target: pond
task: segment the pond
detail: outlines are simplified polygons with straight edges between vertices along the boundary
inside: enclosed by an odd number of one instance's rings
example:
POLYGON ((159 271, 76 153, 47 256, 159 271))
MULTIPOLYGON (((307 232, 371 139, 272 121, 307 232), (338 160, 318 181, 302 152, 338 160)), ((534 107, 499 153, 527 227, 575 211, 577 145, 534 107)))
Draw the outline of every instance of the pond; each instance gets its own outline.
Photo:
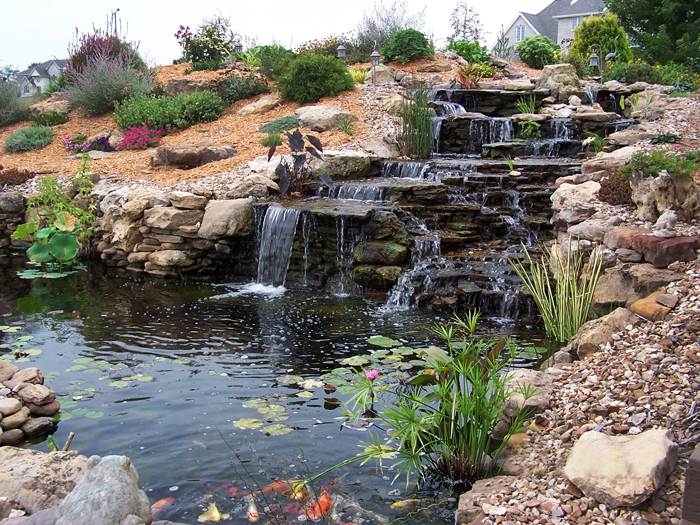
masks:
MULTIPOLYGON (((0 333, 0 343, 14 343, 22 336, 24 345, 4 350, 8 359, 17 350, 29 354, 19 366, 37 366, 46 373, 49 386, 61 395, 62 418, 54 438, 60 449, 71 431, 76 433, 71 448, 85 455, 123 454, 129 456, 139 472, 141 485, 153 503, 169 497, 159 518, 194 524, 213 502, 219 511, 230 515, 229 523, 247 523, 245 501, 246 485, 264 487, 276 479, 298 479, 313 475, 357 454, 369 433, 341 426, 343 408, 327 402, 322 383, 290 384, 282 378, 287 374, 315 380, 339 366, 341 360, 371 352, 368 337, 388 336, 415 348, 439 342, 427 330, 435 323, 447 323, 451 314, 419 309, 396 311, 357 297, 333 295, 316 291, 272 289, 246 282, 196 283, 106 273, 95 267, 90 272, 53 281, 21 281, 9 270, 0 276, 0 324, 20 328, 14 333, 0 333), (244 402, 266 397, 271 404, 282 406, 277 423, 293 430, 282 436, 266 435, 266 427, 250 429, 233 426, 238 420, 261 417, 254 404, 244 402)), ((426 496, 407 489, 404 479, 392 483, 396 470, 354 463, 319 478, 318 487, 327 486, 368 511, 363 516, 367 523, 379 520, 373 513, 393 519, 398 511, 388 508, 392 502, 426 496)), ((486 319, 480 329, 500 335, 510 332, 519 345, 545 346, 544 335, 527 324, 507 319, 486 319)), ((436 506, 429 515, 417 514, 411 522, 453 523, 453 510, 436 506)), ((28 445, 39 450, 48 450, 45 439, 28 445)), ((385 437, 380 427, 373 431, 385 437)))

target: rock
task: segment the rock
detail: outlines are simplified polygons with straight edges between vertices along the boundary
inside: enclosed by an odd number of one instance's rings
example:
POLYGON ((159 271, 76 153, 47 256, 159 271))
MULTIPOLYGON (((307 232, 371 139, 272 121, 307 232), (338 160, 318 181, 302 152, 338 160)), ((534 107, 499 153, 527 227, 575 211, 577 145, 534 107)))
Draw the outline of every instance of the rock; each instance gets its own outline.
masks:
POLYGON ((233 157, 236 153, 235 148, 211 142, 202 142, 197 144, 174 146, 159 146, 151 156, 151 166, 155 167, 160 166, 171 165, 191 168, 201 166, 205 164, 233 157))
POLYGON ((377 137, 373 137, 366 140, 361 143, 361 147, 371 156, 380 159, 389 159, 398 157, 400 153, 397 146, 393 144, 389 144, 377 137))
POLYGON ((613 331, 604 318, 589 321, 582 325, 579 330, 566 347, 567 350, 575 354, 582 360, 600 351, 601 347, 613 341, 612 337, 613 331))
POLYGON ((20 428, 24 433, 26 439, 31 439, 40 436, 54 433, 56 430, 59 422, 50 417, 29 418, 20 428))
POLYGON ((628 129, 610 134, 608 138, 621 146, 631 146, 641 141, 653 138, 656 134, 636 129, 628 129))
POLYGON ((605 271, 600 277, 594 294, 593 305, 596 311, 604 310, 609 307, 626 304, 628 297, 634 293, 632 279, 624 275, 617 268, 612 268, 605 271))
POLYGON ((11 389, 21 383, 39 384, 43 384, 44 380, 44 375, 41 370, 35 367, 31 367, 19 371, 14 374, 10 380, 3 382, 4 385, 11 389))
POLYGON ((542 114, 526 113, 518 113, 520 114, 515 114, 511 116, 512 122, 517 123, 528 121, 531 121, 540 123, 544 122, 548 119, 547 115, 542 114))
POLYGON ((317 105, 315 106, 307 106, 299 108, 294 113, 298 120, 300 125, 313 131, 320 132, 328 131, 339 127, 342 121, 353 122, 359 119, 356 116, 340 107, 317 105))
MULTIPOLYGON (((24 440, 24 434, 22 430, 18 428, 8 430, 0 432, 0 447, 17 444, 24 440)), ((0 482, 2 473, 0 471, 0 482)), ((1 487, 1 481, 0 484, 1 487)))
POLYGON ((252 234, 253 230, 252 198, 245 198, 243 199, 211 201, 207 204, 201 226, 198 233, 200 238, 210 240, 216 240, 228 237, 241 237, 252 234))
POLYGON ((434 62, 436 63, 430 63, 422 65, 417 67, 416 71, 420 73, 437 73, 444 72, 453 70, 451 65, 434 62))
POLYGON ((552 210, 559 211, 574 205, 573 203, 596 203, 597 199, 596 195, 600 188, 600 184, 594 181, 590 181, 585 183, 577 185, 567 184, 563 184, 554 192, 550 198, 552 202, 552 210))
POLYGON ((272 93, 274 94, 267 95, 255 102, 245 106, 238 111, 238 115, 244 116, 256 114, 257 115, 267 113, 282 103, 282 99, 278 93, 272 93))
POLYGON ((528 76, 527 72, 509 63, 503 69, 503 74, 506 78, 511 79, 516 79, 525 77, 529 77, 528 76))
POLYGON ((56 400, 49 403, 42 405, 35 405, 28 402, 27 406, 30 410, 31 416, 43 417, 44 416, 52 416, 56 414, 60 409, 60 402, 56 400))
POLYGON ((25 407, 19 410, 19 411, 7 416, 3 417, 0 421, 0 430, 5 431, 20 428, 27 420, 29 416, 29 409, 25 407))
POLYGON ((641 262, 643 258, 642 254, 634 250, 630 249, 618 248, 615 252, 620 262, 627 263, 636 263, 641 262))
POLYGON ((12 398, 0 398, 0 414, 3 418, 11 415, 21 410, 22 404, 18 399, 12 398))
POLYGON ((517 78, 517 79, 506 81, 503 86, 503 90, 508 91, 527 91, 535 89, 535 85, 531 82, 529 78, 517 78))
MULTIPOLYGON (((666 210, 659 218, 656 222, 653 227, 655 232, 669 230, 674 230, 677 222, 677 214, 672 210, 666 210)), ((670 235, 667 237, 675 236, 675 235, 670 235)), ((667 235, 661 235, 665 237, 667 235)))
POLYGON ((637 264, 629 268, 628 273, 632 277, 634 290, 635 292, 648 295, 673 282, 682 280, 685 274, 665 269, 658 269, 649 264, 637 264))
POLYGON ((190 95, 196 92, 203 92, 215 90, 218 83, 203 79, 185 78, 176 78, 168 81, 164 87, 164 93, 169 96, 184 95, 190 95))
POLYGON ((56 393, 44 385, 39 385, 31 384, 21 389, 18 394, 21 399, 26 403, 32 403, 36 405, 44 405, 53 402, 56 397, 56 393))
POLYGON ((471 523, 482 511, 481 505, 482 501, 492 495, 504 494, 509 492, 511 485, 519 479, 515 476, 497 476, 476 481, 472 486, 471 490, 462 494, 459 499, 458 508, 456 514, 455 525, 466 525, 471 523))
POLYGON ((700 236, 687 237, 664 238, 651 235, 638 235, 631 238, 631 248, 638 252, 642 253, 646 261, 652 264, 657 268, 665 268, 674 262, 679 261, 684 262, 696 259, 696 250, 700 249, 700 236))
POLYGON ((652 121, 659 120, 663 118, 665 113, 663 109, 659 107, 653 106, 647 106, 642 109, 641 113, 640 120, 647 121, 652 121))
POLYGON ((613 250, 622 249, 632 249, 632 239, 639 235, 644 235, 650 233, 650 230, 625 226, 619 226, 610 229, 604 236, 604 245, 613 250))
POLYGON ((401 266, 376 266, 363 265, 357 266, 353 269, 352 277, 354 282, 362 286, 371 290, 380 290, 385 291, 390 289, 398 280, 399 275, 402 270, 401 266))
MULTIPOLYGON (((13 375, 21 369, 17 366, 6 361, 0 360, 0 382, 3 382, 12 378, 13 375)), ((0 414, 2 414, 2 409, 1 407, 2 399, 0 399, 0 414)))
POLYGON ((640 220, 655 222, 664 211, 671 210, 676 212, 678 218, 686 222, 691 222, 695 219, 700 217, 700 190, 691 176, 671 176, 664 170, 656 177, 645 177, 640 173, 636 172, 632 174, 630 182, 632 189, 632 200, 637 207, 637 215, 640 220))
POLYGON ((278 184, 269 178, 264 176, 255 174, 251 174, 244 178, 244 182, 252 184, 259 186, 263 186, 267 189, 269 194, 279 194, 280 192, 278 184))
POLYGON ((375 211, 371 218, 363 227, 362 232, 369 238, 377 240, 390 240, 407 246, 409 244, 407 232, 405 226, 393 212, 380 210, 381 211, 375 211))
POLYGON ((364 152, 348 150, 326 150, 323 154, 325 160, 322 161, 313 157, 310 163, 312 176, 318 178, 323 173, 329 175, 332 180, 349 180, 365 178, 369 173, 371 162, 369 156, 364 152))
POLYGON ((204 216, 204 212, 200 210, 182 210, 172 207, 158 207, 144 210, 143 225, 154 228, 163 229, 177 229, 182 226, 190 225, 194 225, 202 221, 204 216))
POLYGON ((579 224, 574 225, 569 228, 568 232, 572 239, 588 240, 599 243, 602 243, 606 232, 612 227, 619 225, 621 221, 620 217, 614 216, 603 219, 590 218, 579 224))
POLYGON ((583 122, 587 122, 602 123, 614 121, 619 119, 619 115, 613 112, 595 111, 596 112, 588 111, 581 111, 583 107, 579 107, 574 117, 578 121, 583 122))
POLYGON ((655 298, 658 303, 671 309, 675 308, 680 298, 676 295, 670 294, 661 294, 655 298))
POLYGON ((631 311, 647 320, 654 322, 661 321, 670 313, 671 309, 657 302, 657 298, 664 293, 661 291, 656 291, 647 297, 634 302, 630 307, 631 311))
POLYGON ((132 251, 138 242, 142 241, 142 236, 139 229, 140 227, 140 223, 127 220, 119 219, 112 224, 112 237, 111 242, 112 248, 125 251, 127 253, 132 251))
POLYGON ((167 197, 174 207, 182 209, 192 209, 199 210, 204 209, 208 201, 206 197, 183 191, 172 191, 167 194, 167 197))
MULTIPOLYGON (((267 185, 257 184, 256 183, 244 180, 226 186, 217 192, 217 199, 222 201, 227 200, 234 200, 243 199, 251 197, 256 198, 261 198, 268 197, 271 192, 267 185)), ((274 193, 279 194, 279 189, 274 193)), ((258 177, 263 177, 259 175, 255 175, 258 177)))
POLYGON ((71 109, 71 103, 67 100, 62 100, 52 97, 51 98, 37 102, 28 106, 30 114, 34 117, 38 117, 47 115, 51 113, 57 113, 63 116, 68 116, 68 114, 71 109))
POLYGON ((398 266, 404 263, 409 253, 407 246, 392 242, 363 241, 358 243, 354 251, 354 259, 359 264, 375 264, 387 266, 398 266))
POLYGON ((649 430, 637 436, 610 436, 594 431, 584 433, 572 449, 563 472, 585 495, 594 499, 598 502, 611 507, 634 506, 641 504, 663 485, 668 475, 674 468, 677 456, 677 445, 673 443, 671 432, 662 430, 649 430))
POLYGON ((535 89, 549 89, 552 96, 556 97, 560 102, 567 102, 570 96, 581 92, 580 82, 574 66, 570 64, 557 64, 553 65, 548 65, 544 67, 540 76, 536 83, 535 89))
POLYGON ((133 518, 140 518, 147 525, 153 523, 148 497, 138 487, 138 473, 127 456, 107 456, 103 458, 92 456, 87 462, 87 470, 70 494, 58 506, 55 525, 135 525, 140 522, 133 518))
POLYGON ((20 192, 4 191, 0 193, 0 213, 5 214, 17 214, 24 213, 25 209, 25 198, 20 192))
POLYGON ((616 170, 616 169, 629 163, 633 154, 639 150, 639 147, 633 146, 628 146, 609 153, 600 153, 593 158, 582 163, 581 170, 582 174, 587 174, 600 171, 605 171, 609 174, 616 170))
MULTIPOLYGON (((44 453, 35 450, 10 447, 2 447, 0 451, 0 494, 6 497, 20 502, 29 513, 33 514, 55 506, 72 490, 85 471, 87 458, 75 452, 62 452, 44 453)), ((0 438, 10 433, 6 431, 0 438)))
POLYGON ((150 207, 151 199, 160 192, 151 188, 144 188, 140 187, 131 192, 128 196, 127 202, 122 205, 121 217, 126 220, 132 222, 141 219, 145 210, 150 207))
POLYGON ((508 392, 522 388, 531 387, 534 392, 534 396, 526 400, 522 393, 515 393, 507 401, 508 406, 518 410, 525 408, 531 409, 536 413, 541 412, 550 407, 550 399, 553 389, 553 377, 545 373, 527 369, 520 369, 510 373, 505 388, 508 392))
POLYGON ((196 262, 186 253, 179 250, 162 250, 160 251, 152 252, 149 257, 149 261, 154 264, 160 266, 183 267, 187 267, 192 265, 196 262))
POLYGON ((581 98, 577 95, 571 95, 568 100, 568 104, 571 106, 577 107, 582 105, 582 101, 581 98))

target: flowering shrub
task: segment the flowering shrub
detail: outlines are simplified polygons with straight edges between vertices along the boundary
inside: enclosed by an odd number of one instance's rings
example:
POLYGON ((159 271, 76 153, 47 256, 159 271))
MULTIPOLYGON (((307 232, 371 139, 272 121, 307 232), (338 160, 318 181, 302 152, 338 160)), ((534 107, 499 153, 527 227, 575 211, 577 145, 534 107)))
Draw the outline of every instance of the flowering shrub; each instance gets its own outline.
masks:
POLYGON ((116 150, 109 144, 109 140, 105 137, 101 137, 95 140, 88 142, 83 134, 73 137, 67 135, 61 139, 67 150, 72 154, 84 153, 90 151, 98 151, 111 152, 116 150))
POLYGON ((635 153, 634 153, 629 163, 618 170, 623 173, 641 172, 644 176, 649 177, 658 175, 660 171, 665 170, 671 175, 682 176, 686 175, 689 176, 695 172, 700 170, 700 151, 684 152, 677 151, 673 145, 670 149, 651 146, 635 153))
MULTIPOLYGON (((131 150, 140 149, 145 149, 158 146, 160 144, 162 137, 167 131, 159 128, 151 129, 145 126, 139 126, 137 127, 132 127, 124 131, 124 138, 118 147, 121 149, 127 149, 131 150)), ((171 129, 167 130, 170 134, 175 129, 171 129)))
POLYGON ((147 126, 154 129, 183 129, 193 124, 212 121, 218 119, 223 110, 224 104, 220 96, 212 92, 198 92, 188 96, 160 97, 141 96, 133 97, 115 105, 114 120, 121 130, 142 126, 147 126))
POLYGON ((223 18, 220 14, 208 19, 204 19, 202 24, 194 34, 188 26, 181 26, 175 36, 182 48, 183 58, 193 64, 206 61, 210 64, 222 64, 224 58, 232 54, 234 50, 233 33, 230 29, 230 19, 223 18))

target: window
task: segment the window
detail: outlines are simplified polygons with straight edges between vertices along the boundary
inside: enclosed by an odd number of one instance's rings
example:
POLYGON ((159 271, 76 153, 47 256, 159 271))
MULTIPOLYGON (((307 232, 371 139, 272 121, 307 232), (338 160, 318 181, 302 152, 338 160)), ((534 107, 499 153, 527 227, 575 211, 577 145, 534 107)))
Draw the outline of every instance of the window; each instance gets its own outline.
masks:
POLYGON ((576 28, 576 27, 580 26, 582 22, 582 18, 580 17, 575 17, 571 19, 571 28, 573 32, 576 28))
POLYGON ((525 26, 516 26, 516 42, 522 42, 525 38, 525 26))

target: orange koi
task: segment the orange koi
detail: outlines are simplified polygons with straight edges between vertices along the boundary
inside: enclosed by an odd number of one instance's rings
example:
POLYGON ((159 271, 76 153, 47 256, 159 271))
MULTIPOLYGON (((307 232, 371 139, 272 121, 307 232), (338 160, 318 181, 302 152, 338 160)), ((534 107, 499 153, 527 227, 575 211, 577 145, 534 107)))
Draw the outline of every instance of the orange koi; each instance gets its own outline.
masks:
POLYGON ((225 490, 231 495, 234 496, 238 494, 238 488, 234 486, 225 484, 221 487, 225 490))
POLYGON ((175 500, 172 496, 168 498, 164 498, 158 501, 151 506, 151 509, 153 517, 160 515, 168 506, 172 505, 175 500))

